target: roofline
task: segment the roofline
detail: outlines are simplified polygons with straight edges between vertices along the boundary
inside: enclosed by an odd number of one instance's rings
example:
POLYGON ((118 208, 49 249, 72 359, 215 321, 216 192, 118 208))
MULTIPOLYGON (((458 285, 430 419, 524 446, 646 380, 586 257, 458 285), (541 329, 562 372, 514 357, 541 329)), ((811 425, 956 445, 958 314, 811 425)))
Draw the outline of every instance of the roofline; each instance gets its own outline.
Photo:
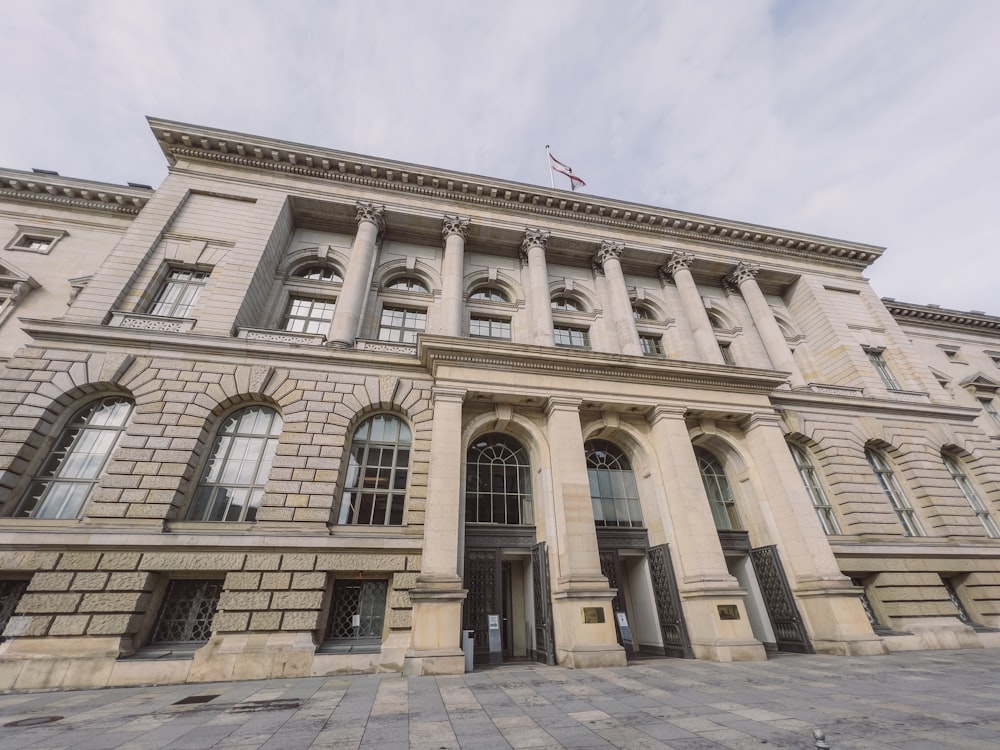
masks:
POLYGON ((898 302, 891 298, 883 298, 882 301, 894 318, 904 322, 937 327, 946 327, 958 330, 993 331, 1000 331, 1000 317, 989 315, 979 311, 966 312, 940 308, 934 305, 920 305, 912 303, 898 302))
POLYGON ((49 204, 58 206, 130 215, 138 214, 155 192, 152 188, 116 185, 109 183, 67 177, 45 172, 27 172, 19 170, 0 168, 0 198, 49 204))
POLYGON ((774 255, 821 256, 823 260, 861 271, 880 257, 886 248, 701 215, 447 170, 218 129, 147 117, 150 128, 171 166, 179 157, 226 163, 239 167, 269 170, 363 185, 369 187, 424 195, 566 219, 704 242, 708 241, 774 255))

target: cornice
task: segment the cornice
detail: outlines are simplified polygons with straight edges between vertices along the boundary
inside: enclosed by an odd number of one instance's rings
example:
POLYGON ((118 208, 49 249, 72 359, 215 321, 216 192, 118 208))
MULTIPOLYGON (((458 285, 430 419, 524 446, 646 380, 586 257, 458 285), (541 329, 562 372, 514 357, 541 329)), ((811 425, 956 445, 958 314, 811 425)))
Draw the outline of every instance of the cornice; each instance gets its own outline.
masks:
POLYGON ((803 411, 821 410, 826 412, 835 411, 862 416, 867 415, 881 418, 888 416, 924 419, 931 418, 946 419, 964 422, 973 422, 981 412, 979 409, 945 404, 919 403, 874 397, 869 395, 848 396, 816 393, 805 390, 780 390, 772 394, 771 401, 778 410, 803 411))
POLYGON ((574 380, 578 379, 667 385, 676 387, 762 394, 769 394, 787 381, 787 373, 775 371, 623 355, 494 342, 486 350, 481 341, 424 334, 418 340, 418 356, 430 374, 436 377, 440 366, 452 365, 471 369, 559 376, 574 380))
POLYGON ((718 244, 775 256, 817 259, 856 270, 864 269, 884 253, 883 247, 852 242, 609 199, 395 161, 147 117, 159 145, 172 166, 180 158, 222 163, 243 168, 273 171, 496 208, 503 208, 535 216, 545 216, 681 239, 718 244))
POLYGON ((0 198, 47 204, 60 207, 136 216, 155 192, 152 188, 114 185, 106 183, 74 179, 46 173, 26 172, 16 170, 0 169, 0 198))
POLYGON ((911 303, 899 302, 889 298, 883 298, 882 301, 894 318, 903 323, 915 323, 931 327, 941 327, 955 330, 1000 332, 1000 317, 988 315, 979 311, 965 312, 946 309, 930 305, 919 305, 911 303))

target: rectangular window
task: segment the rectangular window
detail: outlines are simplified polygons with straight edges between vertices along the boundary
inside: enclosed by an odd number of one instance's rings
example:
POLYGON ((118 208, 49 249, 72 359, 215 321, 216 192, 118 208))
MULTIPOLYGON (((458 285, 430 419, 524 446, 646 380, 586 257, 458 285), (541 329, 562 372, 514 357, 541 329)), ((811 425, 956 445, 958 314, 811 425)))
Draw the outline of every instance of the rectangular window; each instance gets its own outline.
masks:
POLYGON ((493 338, 507 340, 511 340, 511 320, 475 315, 470 317, 470 336, 474 337, 493 338))
POLYGON ((62 230, 52 230, 33 227, 19 226, 17 235, 7 244, 5 249, 17 251, 33 252, 43 254, 49 253, 58 241, 68 234, 62 230))
POLYGON ((657 336, 651 335, 640 335, 639 337, 643 356, 656 357, 662 357, 664 353, 661 339, 657 336))
POLYGON ((986 413, 990 415, 995 424, 1000 428, 1000 412, 998 412, 993 399, 982 399, 981 402, 986 413))
POLYGON ((191 269, 172 269, 167 276, 156 297, 149 311, 150 315, 161 317, 185 318, 189 316, 208 277, 208 273, 191 269))
POLYGON ((883 492, 897 516, 906 536, 926 536, 913 509, 898 482, 891 467, 885 457, 874 451, 866 449, 865 454, 883 492))
POLYGON ((301 297, 291 297, 289 303, 284 323, 284 330, 293 332, 323 334, 328 332, 334 313, 335 305, 333 301, 320 300, 301 297))
POLYGON ((865 349, 866 354, 870 362, 877 372, 882 380, 886 388, 890 390, 901 390, 901 389, 884 358, 882 349, 865 349))
POLYGON ((212 632, 212 623, 224 585, 223 580, 200 580, 178 579, 169 582, 150 641, 151 645, 172 644, 200 644, 208 641, 212 632))
POLYGON ((335 650, 360 647, 376 648, 381 644, 387 598, 388 580, 359 580, 350 579, 334 581, 329 617, 323 642, 335 650))
POLYGON ((578 328, 558 325, 554 327, 554 342, 557 347, 562 347, 582 349, 590 349, 590 343, 589 330, 585 328, 578 328))
POLYGON ((719 341, 718 344, 724 363, 730 365, 734 365, 736 364, 734 356, 731 348, 731 344, 728 342, 719 341))
POLYGON ((27 589, 28 584, 28 580, 0 580, 0 642, 3 642, 3 633, 15 611, 18 603, 27 589))
POLYGON ((382 311, 378 336, 378 340, 408 344, 415 344, 417 335, 425 330, 426 320, 426 310, 385 306, 382 311))

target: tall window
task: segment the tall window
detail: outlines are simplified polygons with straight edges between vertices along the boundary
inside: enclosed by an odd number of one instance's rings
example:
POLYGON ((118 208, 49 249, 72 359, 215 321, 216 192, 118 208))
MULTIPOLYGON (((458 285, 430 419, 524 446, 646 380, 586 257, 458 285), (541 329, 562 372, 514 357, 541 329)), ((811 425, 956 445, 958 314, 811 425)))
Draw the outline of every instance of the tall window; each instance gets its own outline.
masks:
POLYGON ((475 440, 468 448, 466 470, 466 522, 471 523, 481 523, 527 525, 533 524, 531 477, 531 469, 526 451, 516 439, 500 433, 489 433, 475 440))
POLYGON ((426 322, 426 311, 422 310, 388 306, 384 306, 381 315, 378 339, 382 341, 415 344, 417 335, 425 330, 426 322))
POLYGON ((980 497, 971 481, 966 474, 958 460, 951 456, 943 453, 942 459, 956 483, 963 493, 979 519, 987 534, 991 538, 1000 538, 1000 530, 991 516, 987 507, 980 497))
POLYGON ((251 406, 237 411, 226 419, 217 437, 189 513, 189 520, 238 522, 255 520, 282 428, 282 419, 275 410, 264 406, 251 406))
POLYGON ((886 388, 890 390, 900 390, 900 387, 883 356, 883 351, 880 349, 866 349, 865 352, 870 362, 882 380, 886 388))
POLYGON ((733 354, 730 342, 722 341, 717 341, 724 364, 735 365, 735 358, 733 354))
POLYGON ((635 527, 643 527, 643 521, 637 487, 633 471, 627 456, 619 447, 605 440, 592 440, 585 443, 585 448, 588 476, 596 526, 635 527))
POLYGON ((639 337, 643 356, 656 357, 662 357, 664 352, 660 336, 640 334, 639 337))
POLYGON ((826 496, 818 475, 807 453, 796 444, 787 443, 792 455, 800 476, 806 488, 818 517, 826 534, 841 534, 831 506, 826 496))
POLYGON ((70 519, 79 517, 107 462, 132 414, 133 406, 131 401, 123 397, 113 396, 93 402, 77 412, 61 434, 43 466, 21 501, 14 516, 21 517, 70 519))
POLYGON ((470 316, 470 337, 495 338, 507 340, 511 340, 511 323, 509 319, 496 318, 474 314, 470 316))
POLYGON ((722 530, 733 530, 742 529, 742 523, 738 514, 734 497, 726 475, 723 468, 715 456, 706 450, 696 447, 694 450, 702 479, 709 500, 712 513, 717 529, 722 530))
POLYGON ((569 326, 557 325, 553 328, 554 338, 554 342, 557 347, 573 348, 580 349, 590 349, 591 343, 588 329, 569 326))
POLYGON ((213 619, 217 609, 224 583, 222 580, 198 580, 179 579, 170 581, 150 641, 151 645, 182 644, 199 644, 207 642, 211 636, 213 619))
POLYGON ((924 532, 917 519, 915 512, 901 488, 888 461, 880 452, 866 448, 865 455, 886 497, 895 511, 904 530, 905 536, 925 536, 924 532))
POLYGON ((159 291, 148 314, 155 316, 185 318, 189 316, 208 277, 208 273, 191 269, 181 269, 177 268, 170 271, 159 291))
POLYGON ((380 525, 402 525, 410 455, 411 433, 409 428, 400 418, 387 414, 379 414, 360 424, 353 436, 344 493, 339 516, 339 524, 380 525))
POLYGON ((992 398, 988 399, 982 399, 981 402, 984 409, 998 427, 1000 427, 1000 415, 992 398))
POLYGON ((395 279, 388 284, 386 288, 392 290, 427 293, 429 290, 423 281, 415 277, 408 276, 395 279))
POLYGON ((335 646, 376 646, 381 643, 387 599, 388 580, 336 580, 334 584, 329 617, 324 638, 325 643, 335 646))
POLYGON ((335 306, 335 302, 294 296, 290 300, 284 323, 284 330, 296 332, 322 334, 328 331, 333 317, 335 306))
POLYGON ((479 301, 499 303, 509 303, 509 296, 505 290, 498 286, 492 285, 484 285, 478 287, 473 290, 469 297, 470 301, 479 301))

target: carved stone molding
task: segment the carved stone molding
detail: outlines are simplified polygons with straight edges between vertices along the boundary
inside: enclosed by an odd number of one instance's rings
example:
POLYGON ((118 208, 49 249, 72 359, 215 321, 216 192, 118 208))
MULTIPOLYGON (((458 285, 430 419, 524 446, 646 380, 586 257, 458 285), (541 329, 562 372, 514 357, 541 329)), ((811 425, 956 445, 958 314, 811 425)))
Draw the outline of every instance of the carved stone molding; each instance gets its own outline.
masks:
POLYGON ((192 330, 197 320, 188 318, 176 318, 136 314, 113 313, 110 325, 121 328, 141 330, 169 332, 184 332, 192 330))
POLYGON ((755 279, 760 270, 759 264, 746 262, 740 262, 733 271, 723 278, 723 284, 728 288, 738 291, 739 287, 743 282, 755 279))
POLYGON ((325 341, 325 337, 321 334, 311 334, 259 329, 240 329, 239 336, 251 341, 305 345, 322 345, 325 341))
POLYGON ((356 349, 367 351, 416 356, 417 352, 417 347, 413 345, 390 343, 368 340, 359 340, 356 341, 356 349))
POLYGON ((359 224, 364 221, 368 221, 373 223, 377 226, 379 233, 385 229, 385 220, 384 216, 385 210, 385 206, 357 200, 356 205, 357 211, 356 220, 359 224))
POLYGON ((595 267, 603 270, 605 262, 612 259, 619 261, 625 250, 625 243, 605 239, 601 241, 601 248, 593 255, 593 263, 595 267))
POLYGON ((445 240, 449 235, 456 234, 460 235, 464 239, 467 235, 468 229, 471 221, 467 218, 449 215, 445 215, 442 232, 442 236, 445 240))
POLYGON ((694 253, 679 251, 675 251, 667 262, 661 267, 660 271, 661 275, 666 277, 667 279, 672 280, 677 271, 684 269, 689 269, 695 258, 694 253))
POLYGON ((527 258, 528 250, 532 247, 538 247, 544 249, 547 242, 551 234, 547 231, 531 228, 525 228, 525 235, 520 248, 520 254, 522 262, 527 262, 527 258))

